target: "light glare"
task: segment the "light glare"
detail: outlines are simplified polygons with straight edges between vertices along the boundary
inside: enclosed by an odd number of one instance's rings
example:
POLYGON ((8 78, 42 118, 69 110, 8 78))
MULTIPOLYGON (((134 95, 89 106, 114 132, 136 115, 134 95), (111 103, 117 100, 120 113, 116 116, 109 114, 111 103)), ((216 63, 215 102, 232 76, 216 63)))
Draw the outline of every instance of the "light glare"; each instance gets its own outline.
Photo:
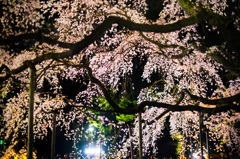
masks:
POLYGON ((85 148, 85 153, 89 155, 90 155, 100 154, 101 149, 99 148, 87 148, 86 150, 85 148))
POLYGON ((91 132, 93 132, 94 128, 92 127, 90 127, 89 130, 91 132))

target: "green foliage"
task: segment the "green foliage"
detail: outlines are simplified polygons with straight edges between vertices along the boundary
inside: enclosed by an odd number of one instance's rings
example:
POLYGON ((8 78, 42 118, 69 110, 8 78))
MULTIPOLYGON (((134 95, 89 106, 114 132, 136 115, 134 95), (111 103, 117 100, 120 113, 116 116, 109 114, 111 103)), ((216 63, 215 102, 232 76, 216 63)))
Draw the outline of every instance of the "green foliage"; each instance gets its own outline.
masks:
MULTIPOLYGON (((124 98, 121 98, 119 104, 118 104, 120 108, 125 108, 130 107, 128 106, 132 104, 135 105, 137 104, 137 101, 136 100, 132 101, 131 101, 126 97, 122 97, 124 98)), ((131 115, 121 114, 119 115, 117 115, 116 118, 118 121, 119 122, 124 122, 133 121, 133 120, 135 117, 135 115, 129 114, 131 115)))
POLYGON ((176 150, 176 154, 179 155, 181 151, 182 147, 182 142, 178 142, 176 150))
POLYGON ((124 122, 133 121, 135 117, 135 115, 131 115, 119 114, 121 115, 117 115, 116 118, 119 122, 124 122))
POLYGON ((112 110, 112 107, 111 106, 105 98, 99 95, 100 96, 96 97, 94 104, 97 105, 102 106, 100 107, 104 110, 112 110))
POLYGON ((180 134, 177 134, 170 136, 173 137, 171 138, 178 141, 176 150, 176 154, 179 155, 182 148, 182 142, 179 141, 182 139, 182 135, 180 134))
POLYGON ((91 118, 89 118, 89 121, 90 125, 95 127, 99 129, 103 126, 98 122, 97 122, 96 118, 95 120, 91 118))
MULTIPOLYGON (((129 106, 133 105, 136 105, 137 103, 137 101, 135 100, 131 101, 130 99, 126 97, 123 97, 117 100, 115 100, 115 103, 121 108, 125 108, 126 110, 129 106)), ((100 106, 101 106, 102 110, 112 110, 112 107, 111 106, 105 98, 101 96, 97 96, 99 97, 96 97, 94 104, 100 106)), ((116 120, 119 122, 124 122, 133 121, 133 120, 135 117, 135 115, 129 114, 131 115, 120 114, 118 115, 116 115, 116 120)), ((92 112, 96 114, 100 114, 101 112, 93 110, 91 110, 92 112)))
POLYGON ((127 97, 123 97, 122 99, 121 97, 119 104, 118 104, 120 108, 126 108, 131 104, 136 105, 137 103, 137 101, 136 100, 132 101, 130 101, 127 97))

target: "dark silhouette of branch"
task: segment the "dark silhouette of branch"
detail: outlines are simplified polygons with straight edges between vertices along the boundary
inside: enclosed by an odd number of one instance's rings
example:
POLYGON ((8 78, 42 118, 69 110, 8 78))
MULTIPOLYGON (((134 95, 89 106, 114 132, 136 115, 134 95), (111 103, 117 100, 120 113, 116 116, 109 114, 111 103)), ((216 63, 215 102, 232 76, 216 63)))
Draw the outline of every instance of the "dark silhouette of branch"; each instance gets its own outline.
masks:
MULTIPOLYGON (((76 65, 70 64, 66 62, 63 61, 64 64, 68 66, 71 66, 77 68, 83 68, 87 70, 88 71, 88 75, 89 79, 92 83, 94 83, 100 87, 101 91, 102 91, 105 98, 111 106, 114 109, 112 110, 108 110, 108 112, 114 112, 126 114, 126 113, 126 109, 120 108, 113 100, 110 96, 107 89, 105 87, 98 79, 94 77, 92 73, 92 69, 87 65, 89 64, 76 65)), ((100 109, 98 110, 96 111, 104 111, 100 109)), ((93 107, 89 107, 90 110, 93 107)), ((128 114, 134 114, 132 113, 127 113, 128 114)))
POLYGON ((20 40, 27 39, 33 39, 53 45, 58 45, 61 47, 70 49, 71 50, 61 53, 52 53, 46 54, 39 56, 32 60, 25 61, 22 65, 17 68, 10 71, 8 75, 2 76, 0 78, 0 82, 2 82, 8 79, 11 75, 20 73, 31 65, 35 65, 41 63, 41 62, 46 60, 53 59, 55 60, 67 58, 77 54, 82 50, 91 44, 96 40, 103 36, 104 32, 109 29, 112 25, 116 23, 120 26, 127 28, 130 30, 132 30, 148 32, 165 33, 174 31, 179 30, 184 27, 192 25, 197 23, 202 20, 203 20, 203 16, 201 14, 187 18, 180 20, 175 23, 163 25, 158 25, 140 24, 118 17, 113 17, 113 16, 106 18, 104 22, 99 25, 96 29, 92 31, 92 33, 79 42, 73 44, 61 42, 46 36, 40 33, 29 33, 18 35, 19 36, 10 37, 7 39, 2 39, 3 43, 5 44, 9 44, 20 40))
POLYGON ((8 78, 11 76, 10 70, 6 65, 2 64, 0 67, 0 73, 4 72, 2 71, 5 70, 6 74, 5 72, 5 77, 8 78))
POLYGON ((171 55, 170 57, 164 54, 160 54, 162 55, 166 57, 166 58, 175 59, 180 59, 187 55, 189 51, 190 53, 192 50, 193 49, 188 50, 188 49, 182 46, 171 44, 173 45, 163 44, 162 44, 157 41, 155 41, 147 37, 141 32, 140 31, 140 35, 146 40, 158 46, 160 50, 164 48, 178 48, 183 51, 181 52, 183 53, 176 55, 171 55))
POLYGON ((231 109, 238 110, 239 110, 240 106, 235 105, 228 102, 233 102, 233 99, 238 99, 240 95, 239 93, 235 96, 227 98, 224 98, 216 100, 211 100, 196 96, 192 95, 189 91, 185 90, 181 92, 181 94, 180 98, 175 105, 157 102, 151 101, 144 101, 137 105, 132 108, 126 108, 128 109, 121 108, 113 101, 108 93, 108 91, 105 87, 98 79, 94 77, 92 73, 92 69, 86 64, 80 65, 76 65, 70 64, 65 62, 64 64, 70 66, 78 68, 83 68, 87 70, 88 72, 89 80, 94 83, 98 85, 103 93, 105 98, 109 103, 112 107, 114 109, 109 111, 118 113, 127 114, 134 114, 139 112, 143 112, 145 107, 148 106, 156 107, 161 108, 165 108, 169 111, 196 111, 206 113, 216 113, 226 111, 231 109), (220 106, 212 107, 204 107, 197 105, 179 105, 180 103, 184 98, 185 94, 184 92, 185 92, 189 95, 192 100, 196 100, 204 103, 205 104, 217 105, 220 104, 228 103, 229 105, 220 106))
POLYGON ((227 111, 233 109, 231 110, 235 110, 239 111, 240 109, 240 107, 238 105, 234 104, 221 106, 211 107, 204 107, 196 105, 181 105, 183 106, 178 105, 174 105, 163 103, 156 102, 150 101, 143 101, 145 102, 141 102, 139 105, 135 106, 137 107, 136 110, 144 110, 142 109, 146 106, 151 106, 161 108, 166 108, 170 111, 196 111, 206 113, 210 113, 215 114, 215 113, 227 111))
POLYGON ((184 98, 185 94, 183 91, 180 93, 180 97, 176 104, 177 105, 179 105, 184 98))
POLYGON ((227 104, 225 103, 230 104, 236 101, 239 101, 240 97, 240 93, 237 94, 233 96, 225 98, 217 99, 211 99, 213 100, 205 98, 194 95, 191 94, 188 90, 184 90, 190 97, 193 100, 199 101, 205 104, 214 105, 216 105, 227 104))
POLYGON ((168 110, 166 110, 160 114, 160 115, 156 117, 152 120, 148 122, 149 121, 144 121, 147 125, 151 125, 152 124, 161 118, 169 112, 171 111, 167 109, 168 110))

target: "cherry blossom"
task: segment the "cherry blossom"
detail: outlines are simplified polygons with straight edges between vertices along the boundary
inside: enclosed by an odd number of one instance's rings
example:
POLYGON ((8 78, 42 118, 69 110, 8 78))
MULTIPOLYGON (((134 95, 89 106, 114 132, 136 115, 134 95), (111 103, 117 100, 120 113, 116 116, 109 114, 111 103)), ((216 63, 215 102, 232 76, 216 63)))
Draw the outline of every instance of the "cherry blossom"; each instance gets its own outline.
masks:
MULTIPOLYGON (((239 75, 239 28, 239 4, 233 1, 200 0, 196 1, 186 0, 163 0, 159 13, 154 13, 159 17, 154 20, 147 17, 147 12, 153 7, 144 0, 121 0, 117 1, 95 0, 75 0, 71 1, 63 0, 39 1, 9 1, 5 0, 0 3, 3 11, 1 17, 0 70, 2 119, 4 126, 1 131, 7 140, 11 140, 12 144, 17 140, 18 136, 27 134, 27 116, 29 101, 29 83, 30 74, 28 68, 35 66, 36 70, 34 101, 34 137, 43 139, 52 127, 53 111, 57 111, 57 124, 65 133, 67 139, 75 140, 75 145, 82 136, 86 138, 84 124, 91 124, 90 119, 94 119, 106 126, 113 126, 122 133, 122 140, 118 144, 109 145, 119 149, 121 144, 129 148, 130 142, 137 143, 139 127, 137 117, 133 122, 133 135, 129 136, 125 123, 118 123, 110 118, 106 113, 118 115, 123 114, 129 114, 136 115, 141 112, 143 120, 143 154, 148 154, 151 146, 157 153, 156 142, 162 135, 166 122, 170 122, 170 132, 171 136, 181 135, 182 150, 193 145, 188 145, 187 140, 190 138, 199 139, 199 113, 204 113, 204 125, 209 131, 210 139, 216 143, 216 151, 224 151, 223 146, 227 146, 234 152, 238 153, 240 149, 239 128, 235 126, 239 121, 239 98, 240 94, 239 75), (64 94, 61 80, 68 80, 74 83, 81 83, 87 89, 73 88, 79 90, 73 99, 64 94), (131 101, 123 109, 117 101, 121 99, 127 99, 131 101), (50 92, 44 92, 45 86, 44 81, 48 81, 50 92), (83 127, 72 129, 71 124, 76 122, 83 127), (63 110, 70 106, 71 110, 67 113, 63 110), (94 111, 104 112, 96 115, 94 111)), ((98 132, 105 143, 115 138, 106 139, 103 132, 98 132)))

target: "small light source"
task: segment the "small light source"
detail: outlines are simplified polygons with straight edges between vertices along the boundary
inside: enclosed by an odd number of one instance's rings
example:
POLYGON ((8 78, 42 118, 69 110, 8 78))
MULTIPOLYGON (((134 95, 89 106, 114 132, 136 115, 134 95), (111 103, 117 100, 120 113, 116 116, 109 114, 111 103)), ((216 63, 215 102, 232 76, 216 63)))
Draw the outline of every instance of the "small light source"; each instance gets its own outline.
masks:
POLYGON ((93 127, 89 127, 88 131, 89 130, 91 132, 95 131, 94 130, 94 128, 93 127))
POLYGON ((0 145, 3 145, 4 144, 4 140, 0 140, 0 145))
POLYGON ((85 148, 85 153, 88 155, 99 155, 101 150, 100 148, 87 148, 86 150, 85 148))
POLYGON ((198 154, 194 153, 196 154, 193 155, 195 159, 199 158, 198 157, 198 154))

